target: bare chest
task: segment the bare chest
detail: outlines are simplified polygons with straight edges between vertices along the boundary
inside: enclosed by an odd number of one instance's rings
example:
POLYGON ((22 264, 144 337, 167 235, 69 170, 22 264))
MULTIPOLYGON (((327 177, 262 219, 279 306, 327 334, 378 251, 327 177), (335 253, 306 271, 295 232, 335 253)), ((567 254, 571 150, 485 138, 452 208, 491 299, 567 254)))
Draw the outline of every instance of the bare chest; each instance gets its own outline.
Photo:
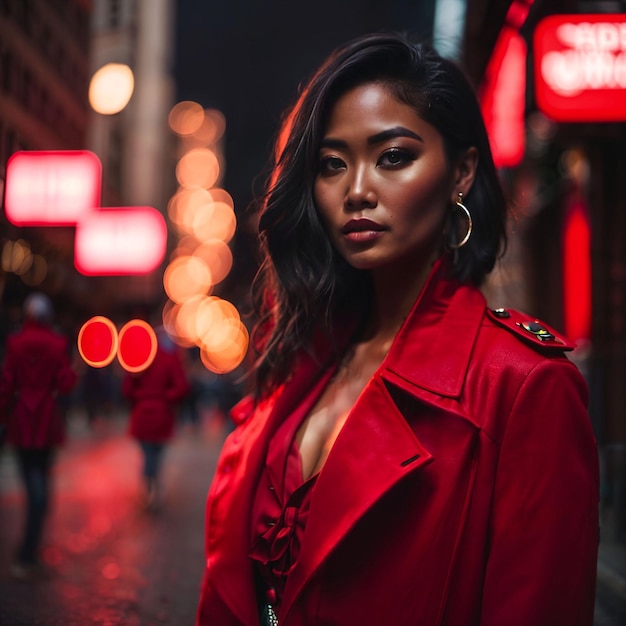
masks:
POLYGON ((375 345, 360 344, 356 349, 350 361, 342 367, 328 385, 310 412, 297 431, 296 438, 300 451, 304 480, 321 470, 332 448, 352 409, 367 383, 377 370, 386 353, 375 345))

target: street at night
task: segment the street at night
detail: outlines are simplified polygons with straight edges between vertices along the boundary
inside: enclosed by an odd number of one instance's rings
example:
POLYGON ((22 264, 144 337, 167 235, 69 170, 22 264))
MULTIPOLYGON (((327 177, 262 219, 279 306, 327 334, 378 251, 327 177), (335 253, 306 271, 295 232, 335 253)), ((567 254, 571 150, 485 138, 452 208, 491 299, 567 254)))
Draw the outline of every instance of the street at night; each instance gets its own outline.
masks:
POLYGON ((280 0, 0 0, 0 626, 350 626, 613 626, 626 623, 626 229, 626 0, 318 0, 309 3, 280 0))
POLYGON ((162 499, 160 507, 154 511, 144 510, 141 497, 140 452, 135 442, 125 434, 126 415, 121 414, 98 422, 92 430, 81 415, 70 416, 68 442, 61 450, 55 463, 51 512, 43 543, 44 570, 32 580, 15 580, 11 575, 11 564, 18 539, 23 508, 23 497, 11 451, 5 446, 0 456, 0 624, 9 626, 134 625, 159 625, 182 626, 194 622, 203 565, 204 505, 216 458, 225 432, 222 421, 208 417, 197 430, 186 424, 180 427, 164 458, 162 499))
MULTIPOLYGON (((146 510, 142 504, 141 459, 136 443, 125 434, 127 416, 121 411, 114 416, 98 421, 91 429, 81 413, 73 413, 69 420, 69 439, 59 453, 55 465, 52 510, 45 536, 43 550, 44 570, 32 580, 16 580, 11 575, 11 565, 23 513, 23 497, 11 451, 6 446, 0 454, 0 625, 5 626, 120 626, 191 626, 194 622, 203 567, 205 501, 218 453, 229 428, 217 414, 204 412, 203 421, 197 428, 182 423, 166 453, 163 470, 163 491, 161 505, 154 511, 146 510)), ((594 626, 613 626, 626 617, 626 599, 611 577, 599 576, 594 626)))

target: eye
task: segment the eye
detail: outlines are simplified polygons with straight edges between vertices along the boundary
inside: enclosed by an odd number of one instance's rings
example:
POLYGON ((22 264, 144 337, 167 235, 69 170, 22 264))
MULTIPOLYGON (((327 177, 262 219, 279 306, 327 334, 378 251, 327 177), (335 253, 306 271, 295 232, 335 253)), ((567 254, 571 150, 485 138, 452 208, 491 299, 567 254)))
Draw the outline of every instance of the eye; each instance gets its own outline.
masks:
POLYGON ((319 169, 320 174, 325 175, 331 175, 339 172, 345 169, 345 164, 341 158, 334 156, 328 156, 320 158, 319 169))
POLYGON ((400 167, 414 161, 416 157, 414 153, 403 149, 393 148, 383 153, 379 159, 377 165, 384 168, 391 168, 389 169, 400 167))

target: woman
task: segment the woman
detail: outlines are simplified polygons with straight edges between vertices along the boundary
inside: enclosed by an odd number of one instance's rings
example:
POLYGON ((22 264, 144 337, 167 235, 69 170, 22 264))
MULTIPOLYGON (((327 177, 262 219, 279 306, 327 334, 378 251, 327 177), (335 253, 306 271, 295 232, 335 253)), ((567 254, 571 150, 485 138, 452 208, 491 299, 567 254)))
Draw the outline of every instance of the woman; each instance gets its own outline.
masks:
POLYGON ((479 288, 504 243, 505 206, 475 95, 459 70, 429 49, 388 34, 362 37, 335 52, 311 79, 285 123, 277 145, 276 161, 260 220, 261 239, 266 256, 257 290, 260 310, 255 397, 243 400, 232 412, 239 426, 224 445, 207 504, 207 562, 197 624, 365 625, 568 626, 592 624, 598 534, 596 445, 586 411, 587 391, 582 377, 563 353, 573 347, 549 327, 512 310, 489 311, 479 288))

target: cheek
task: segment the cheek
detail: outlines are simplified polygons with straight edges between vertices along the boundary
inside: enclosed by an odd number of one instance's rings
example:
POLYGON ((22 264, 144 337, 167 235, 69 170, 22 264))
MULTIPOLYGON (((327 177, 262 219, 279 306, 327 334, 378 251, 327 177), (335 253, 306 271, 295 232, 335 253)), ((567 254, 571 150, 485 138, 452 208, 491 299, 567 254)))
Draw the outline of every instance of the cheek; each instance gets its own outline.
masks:
POLYGON ((402 221, 415 222, 425 220, 429 222, 438 222, 443 220, 448 209, 449 201, 448 186, 441 184, 427 185, 408 182, 408 184, 398 185, 394 189, 390 189, 387 196, 387 204, 394 218, 402 221))

